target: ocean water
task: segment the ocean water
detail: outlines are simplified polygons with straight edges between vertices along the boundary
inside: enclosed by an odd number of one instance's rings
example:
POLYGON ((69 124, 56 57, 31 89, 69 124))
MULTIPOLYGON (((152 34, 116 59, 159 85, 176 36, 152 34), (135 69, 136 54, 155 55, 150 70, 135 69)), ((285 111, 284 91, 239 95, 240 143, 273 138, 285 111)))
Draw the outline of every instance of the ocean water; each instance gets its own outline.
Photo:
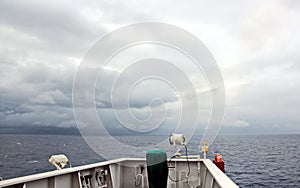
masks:
MULTIPOLYGON (((300 187, 300 135, 256 135, 254 136, 218 136, 214 143, 210 147, 208 156, 211 160, 216 153, 221 153, 225 162, 226 174, 241 187, 300 187)), ((80 136, 60 135, 31 135, 9 134, 0 134, 0 176, 5 179, 37 173, 54 170, 54 168, 47 160, 50 155, 54 154, 65 153, 69 158, 73 166, 88 164, 105 160, 95 153, 83 140, 80 136)), ((152 142, 156 139, 162 139, 154 136, 149 137, 133 136, 118 136, 117 139, 125 143, 130 143, 134 145, 145 145, 152 142)), ((188 144, 188 154, 196 154, 199 152, 199 144, 201 138, 194 137, 188 144)), ((135 156, 140 157, 142 153, 131 152, 131 157, 135 156)), ((121 151, 116 152, 114 157, 119 158, 118 153, 124 152, 119 149, 121 151)))

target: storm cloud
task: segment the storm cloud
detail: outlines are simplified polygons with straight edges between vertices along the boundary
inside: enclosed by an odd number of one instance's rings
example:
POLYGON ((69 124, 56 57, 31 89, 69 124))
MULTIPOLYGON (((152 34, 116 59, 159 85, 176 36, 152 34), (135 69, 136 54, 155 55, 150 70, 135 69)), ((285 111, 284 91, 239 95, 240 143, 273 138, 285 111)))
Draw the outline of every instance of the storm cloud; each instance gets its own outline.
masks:
MULTIPOLYGON (((90 47, 105 34, 123 26, 134 23, 154 21, 172 24, 185 29, 203 41, 215 58, 223 75, 226 93, 226 114, 224 120, 224 129, 230 132, 240 132, 267 133, 300 133, 300 116, 299 112, 300 104, 300 57, 299 53, 300 45, 300 11, 300 5, 299 1, 287 0, 275 1, 271 0, 261 1, 224 1, 220 0, 212 2, 202 1, 152 1, 146 2, 134 1, 42 1, 28 0, 24 1, 0 0, 0 127, 48 127, 56 127, 65 128, 76 127, 73 111, 72 100, 72 90, 74 77, 81 61, 90 47)), ((148 103, 155 96, 164 100, 169 109, 164 127, 172 126, 178 119, 180 101, 176 93, 166 86, 160 86, 153 91, 153 83, 149 82, 144 91, 134 92, 130 99, 130 107, 135 115, 143 119, 149 115, 148 103)), ((112 130, 121 127, 110 110, 112 106, 109 91, 101 90, 95 98, 97 110, 105 116, 104 121, 113 125, 112 130)), ((110 76, 118 75, 119 67, 115 66, 105 72, 110 76)), ((208 95, 200 83, 199 90, 203 90, 203 96, 208 95)), ((207 118, 199 119, 202 124, 207 123, 207 118)), ((209 101, 202 101, 204 106, 209 105, 209 101)), ((194 109, 191 98, 191 114, 194 109)), ((115 88, 122 95, 121 88, 115 88)), ((159 112, 162 108, 152 108, 159 112)), ((206 111, 202 114, 210 115, 206 111)))

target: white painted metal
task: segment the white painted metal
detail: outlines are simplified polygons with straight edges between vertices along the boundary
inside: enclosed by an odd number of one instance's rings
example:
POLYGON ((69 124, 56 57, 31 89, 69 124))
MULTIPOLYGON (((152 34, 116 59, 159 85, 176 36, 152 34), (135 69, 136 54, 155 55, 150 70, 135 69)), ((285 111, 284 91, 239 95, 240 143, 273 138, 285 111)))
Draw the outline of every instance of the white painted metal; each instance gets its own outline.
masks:
MULTIPOLYGON (((106 188, 148 188, 147 173, 146 160, 137 158, 123 158, 99 163, 53 171, 29 176, 0 181, 0 188, 106 188)), ((187 159, 171 159, 173 160, 168 162, 170 168, 169 173, 172 179, 177 181, 173 182, 169 177, 168 182, 168 188, 185 188, 189 187, 208 188, 237 188, 238 186, 223 173, 208 159, 189 159, 190 173, 187 178, 188 170, 187 159)))

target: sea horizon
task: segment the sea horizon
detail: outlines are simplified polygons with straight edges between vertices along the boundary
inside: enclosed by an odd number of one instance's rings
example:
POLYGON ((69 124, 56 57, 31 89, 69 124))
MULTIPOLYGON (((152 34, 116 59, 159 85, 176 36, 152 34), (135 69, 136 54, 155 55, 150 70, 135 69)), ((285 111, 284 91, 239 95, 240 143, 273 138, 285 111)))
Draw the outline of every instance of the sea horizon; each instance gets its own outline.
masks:
MULTIPOLYGON (((218 135, 216 139, 209 148, 208 157, 211 161, 216 153, 221 153, 225 162, 226 174, 241 187, 260 187, 293 186, 299 185, 300 165, 297 165, 300 160, 297 156, 300 155, 300 134, 283 134, 279 135, 218 135)), ((98 154, 89 147, 80 135, 64 135, 26 134, 0 134, 0 140, 2 144, 0 147, 0 177, 6 179, 56 170, 48 161, 49 156, 62 153, 69 157, 73 167, 100 162, 110 158, 105 158, 108 153, 98 154)), ((126 151, 121 148, 109 148, 104 143, 99 145, 104 148, 110 153, 111 159, 121 158, 125 156, 130 157, 140 157, 144 158, 146 154, 142 147, 136 147, 155 143, 156 138, 164 138, 165 136, 146 136, 119 135, 114 138, 121 143, 125 143, 134 147, 137 151, 126 151)), ((202 155, 200 151, 200 143, 201 137, 195 136, 187 143, 188 155, 202 155)), ((171 157, 176 150, 171 146, 167 148, 168 157, 171 157)))

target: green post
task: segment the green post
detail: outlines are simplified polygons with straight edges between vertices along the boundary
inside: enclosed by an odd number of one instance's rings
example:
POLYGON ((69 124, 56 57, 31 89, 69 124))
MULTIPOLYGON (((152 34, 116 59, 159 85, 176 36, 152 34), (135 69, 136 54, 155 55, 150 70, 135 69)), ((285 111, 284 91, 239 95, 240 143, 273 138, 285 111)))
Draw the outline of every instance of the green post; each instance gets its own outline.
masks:
POLYGON ((165 188, 167 187, 168 177, 168 173, 167 156, 166 152, 163 150, 149 150, 146 155, 147 162, 147 166, 148 178, 149 188, 165 188))

